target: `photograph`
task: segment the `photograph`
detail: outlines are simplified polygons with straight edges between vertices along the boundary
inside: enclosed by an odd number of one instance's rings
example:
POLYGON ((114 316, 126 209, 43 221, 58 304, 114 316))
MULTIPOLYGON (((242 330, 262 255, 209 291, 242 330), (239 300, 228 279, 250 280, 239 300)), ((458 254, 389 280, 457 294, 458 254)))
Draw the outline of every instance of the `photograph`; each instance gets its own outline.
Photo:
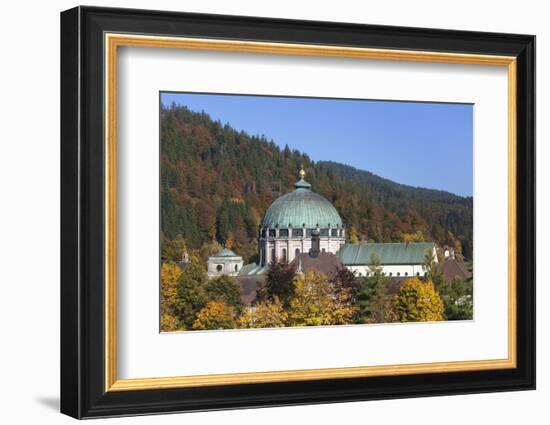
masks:
POLYGON ((159 92, 160 160, 160 272, 160 332, 169 332, 341 325, 367 325, 411 322, 474 321, 473 208, 474 200, 473 169, 473 104, 209 93, 175 92, 159 92))

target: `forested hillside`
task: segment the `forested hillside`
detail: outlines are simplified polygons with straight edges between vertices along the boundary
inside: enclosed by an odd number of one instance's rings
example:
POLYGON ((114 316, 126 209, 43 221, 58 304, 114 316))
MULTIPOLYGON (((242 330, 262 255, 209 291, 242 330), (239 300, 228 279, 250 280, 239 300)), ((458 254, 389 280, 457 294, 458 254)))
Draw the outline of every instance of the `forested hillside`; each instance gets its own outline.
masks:
POLYGON ((354 242, 360 240, 380 242, 433 240, 438 243, 454 246, 456 251, 471 260, 472 250, 472 198, 465 198, 445 192, 406 186, 348 166, 331 162, 313 162, 306 154, 286 147, 282 149, 264 137, 249 135, 212 120, 207 113, 195 113, 184 107, 173 106, 161 109, 161 224, 164 250, 163 256, 167 255, 167 248, 172 240, 183 238, 188 249, 203 253, 214 247, 216 242, 230 246, 248 262, 255 259, 258 226, 265 211, 277 197, 293 189, 300 167, 304 167, 313 190, 325 196, 338 210, 347 228, 350 240, 354 242))

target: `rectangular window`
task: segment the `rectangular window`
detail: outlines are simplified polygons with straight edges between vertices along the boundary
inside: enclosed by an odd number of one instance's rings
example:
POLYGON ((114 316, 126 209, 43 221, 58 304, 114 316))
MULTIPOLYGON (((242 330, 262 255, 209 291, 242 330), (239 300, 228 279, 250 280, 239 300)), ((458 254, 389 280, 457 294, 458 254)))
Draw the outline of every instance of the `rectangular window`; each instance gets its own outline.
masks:
POLYGON ((334 237, 338 237, 339 235, 338 236, 339 229, 331 229, 331 236, 334 237))
POLYGON ((295 237, 301 237, 302 235, 302 229, 292 229, 292 236, 295 237))
POLYGON ((320 229, 320 236, 323 237, 328 237, 329 233, 329 229, 320 229))
POLYGON ((276 230, 274 229, 269 229, 269 237, 275 237, 276 235, 276 230))
POLYGON ((280 229, 279 234, 280 237, 288 237, 288 229, 280 229))

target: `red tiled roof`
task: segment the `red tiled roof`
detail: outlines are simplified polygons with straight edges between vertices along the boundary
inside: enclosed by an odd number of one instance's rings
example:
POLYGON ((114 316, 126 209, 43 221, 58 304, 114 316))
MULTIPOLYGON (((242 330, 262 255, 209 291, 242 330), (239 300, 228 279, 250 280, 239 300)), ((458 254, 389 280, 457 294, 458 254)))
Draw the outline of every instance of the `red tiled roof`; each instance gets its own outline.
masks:
POLYGON ((340 270, 344 268, 343 264, 337 256, 331 253, 321 252, 316 257, 312 257, 309 253, 302 253, 295 257, 295 258, 289 265, 296 270, 300 267, 303 272, 316 271, 323 273, 331 280, 338 272, 340 270))
POLYGON ((448 259, 443 261, 440 267, 440 269, 447 279, 452 280, 456 277, 461 279, 466 280, 472 277, 472 273, 468 270, 465 264, 460 262, 455 259, 448 259))

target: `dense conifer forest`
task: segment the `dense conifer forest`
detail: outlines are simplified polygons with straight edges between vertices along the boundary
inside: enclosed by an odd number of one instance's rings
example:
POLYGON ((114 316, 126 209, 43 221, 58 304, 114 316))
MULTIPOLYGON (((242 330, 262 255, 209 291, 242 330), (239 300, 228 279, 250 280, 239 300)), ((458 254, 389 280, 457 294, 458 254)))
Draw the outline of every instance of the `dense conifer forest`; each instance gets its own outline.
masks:
MULTIPOLYGON (((325 196, 338 210, 346 226, 349 241, 393 242, 426 240, 454 247, 457 254, 471 261, 472 245, 473 201, 471 197, 461 197, 447 192, 406 186, 349 166, 332 162, 313 162, 306 153, 285 147, 281 149, 275 142, 260 135, 252 135, 234 130, 231 126, 212 120, 207 113, 196 113, 182 106, 173 105, 169 107, 161 107, 161 223, 164 259, 169 256, 170 247, 174 241, 183 239, 187 249, 204 254, 223 243, 242 255, 246 263, 256 260, 258 226, 265 211, 277 197, 293 189, 300 167, 304 167, 313 190, 325 196)), ((431 164, 415 165, 427 167, 431 164)))

